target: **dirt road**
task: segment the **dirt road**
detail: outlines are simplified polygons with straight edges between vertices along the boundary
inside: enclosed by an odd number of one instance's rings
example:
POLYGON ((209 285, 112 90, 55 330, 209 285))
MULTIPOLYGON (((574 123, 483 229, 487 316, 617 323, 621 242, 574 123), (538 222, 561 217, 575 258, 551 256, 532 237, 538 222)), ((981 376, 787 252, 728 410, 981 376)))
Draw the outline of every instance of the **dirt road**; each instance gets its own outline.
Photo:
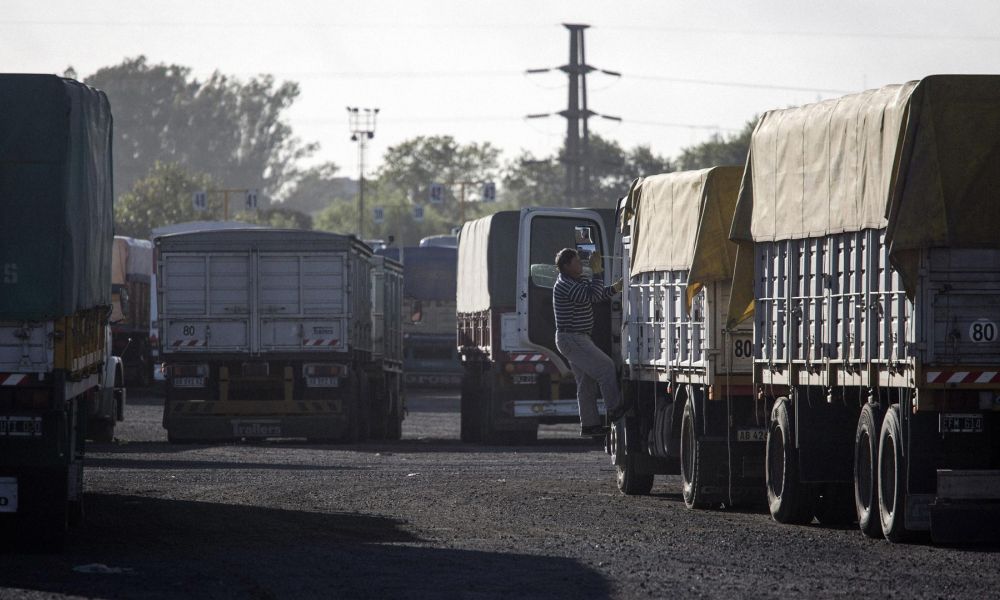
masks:
POLYGON ((609 459, 594 442, 576 439, 574 426, 545 427, 538 446, 511 448, 481 447, 460 444, 457 394, 411 394, 403 441, 349 446, 279 443, 177 446, 167 444, 160 422, 163 401, 155 395, 132 395, 126 422, 119 425, 117 443, 90 447, 86 466, 86 517, 61 555, 0 554, 0 597, 57 598, 496 598, 775 597, 996 597, 1000 592, 998 548, 946 548, 923 545, 897 545, 865 539, 857 530, 777 525, 764 513, 723 511, 692 512, 683 507, 677 477, 659 477, 650 497, 624 497, 618 493, 609 459))

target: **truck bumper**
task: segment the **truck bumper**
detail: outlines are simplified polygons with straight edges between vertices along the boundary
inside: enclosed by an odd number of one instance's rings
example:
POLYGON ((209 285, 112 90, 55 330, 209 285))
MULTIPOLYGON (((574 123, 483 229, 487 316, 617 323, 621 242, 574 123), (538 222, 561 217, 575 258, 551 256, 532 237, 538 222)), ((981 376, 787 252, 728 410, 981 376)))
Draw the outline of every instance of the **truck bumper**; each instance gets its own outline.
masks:
POLYGON ((174 417, 164 423, 171 441, 208 441, 279 438, 331 439, 347 437, 349 421, 347 415, 323 414, 283 416, 274 415, 266 416, 218 416, 174 417))
MULTIPOLYGON (((579 418, 579 407, 576 399, 568 399, 552 400, 538 399, 536 400, 515 400, 511 402, 513 406, 513 417, 520 418, 558 417, 573 418, 579 418)), ((598 414, 606 415, 606 408, 603 400, 598 398, 597 403, 598 414)))
POLYGON ((1000 470, 961 470, 939 469, 937 473, 937 495, 929 506, 929 527, 933 541, 937 543, 994 543, 1000 540, 1000 470))

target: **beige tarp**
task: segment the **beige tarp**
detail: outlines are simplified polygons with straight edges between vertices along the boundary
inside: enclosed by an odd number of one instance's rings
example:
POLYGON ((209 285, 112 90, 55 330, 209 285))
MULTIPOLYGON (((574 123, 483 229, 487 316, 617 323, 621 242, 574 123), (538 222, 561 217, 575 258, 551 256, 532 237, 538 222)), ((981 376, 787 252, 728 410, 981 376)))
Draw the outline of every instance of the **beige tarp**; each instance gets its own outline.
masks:
POLYGON ((657 271, 688 270, 689 298, 705 283, 730 278, 734 264, 736 245, 727 238, 742 174, 742 167, 717 167, 704 170, 663 174, 639 179, 632 185, 625 211, 630 217, 632 257, 630 268, 631 275, 657 271))
MULTIPOLYGON (((999 246, 1000 206, 992 192, 1000 183, 1000 76, 940 75, 806 106, 767 112, 755 128, 730 237, 741 245, 734 280, 753 282, 753 242, 816 237, 842 232, 886 227, 891 257, 911 295, 916 287, 916 249, 934 246, 999 246)), ((752 313, 752 287, 735 285, 729 314, 732 322, 752 313)))
POLYGON ((143 240, 122 236, 115 236, 112 255, 112 285, 123 285, 129 277, 138 276, 148 282, 150 276, 153 272, 152 249, 152 243, 147 240, 143 240))

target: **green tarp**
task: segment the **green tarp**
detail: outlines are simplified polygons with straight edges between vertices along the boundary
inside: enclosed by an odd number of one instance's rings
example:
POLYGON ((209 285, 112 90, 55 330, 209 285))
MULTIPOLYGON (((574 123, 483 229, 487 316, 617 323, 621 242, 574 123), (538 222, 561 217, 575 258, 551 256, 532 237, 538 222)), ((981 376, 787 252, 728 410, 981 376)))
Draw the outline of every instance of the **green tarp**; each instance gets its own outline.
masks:
POLYGON ((0 272, 0 320, 48 320, 93 307, 110 305, 110 284, 113 225, 112 163, 111 158, 112 120, 110 106, 104 93, 71 80, 49 75, 4 75, 0 75, 0 272))

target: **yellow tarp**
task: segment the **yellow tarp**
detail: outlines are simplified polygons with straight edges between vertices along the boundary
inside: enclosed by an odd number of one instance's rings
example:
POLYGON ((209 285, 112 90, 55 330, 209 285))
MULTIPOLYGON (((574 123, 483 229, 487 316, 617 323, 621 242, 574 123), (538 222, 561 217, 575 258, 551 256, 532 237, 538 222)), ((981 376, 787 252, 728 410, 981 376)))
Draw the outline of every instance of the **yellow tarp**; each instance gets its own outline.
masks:
POLYGON ((694 295, 703 283, 731 278, 735 259, 736 244, 727 239, 742 174, 742 167, 718 167, 710 169, 656 175, 637 180, 631 188, 625 212, 631 215, 630 225, 632 254, 629 275, 659 271, 688 270, 689 296, 694 295))
MULTIPOLYGON (((842 232, 886 228, 892 262, 900 272, 908 293, 913 294, 917 278, 915 250, 931 246, 1000 247, 1000 205, 994 196, 1000 185, 1000 76, 940 75, 792 109, 770 111, 763 116, 755 129, 730 236, 741 247, 734 280, 753 282, 753 242, 818 237, 842 232)), ((730 322, 752 314, 753 287, 734 286, 730 309, 730 322)))

